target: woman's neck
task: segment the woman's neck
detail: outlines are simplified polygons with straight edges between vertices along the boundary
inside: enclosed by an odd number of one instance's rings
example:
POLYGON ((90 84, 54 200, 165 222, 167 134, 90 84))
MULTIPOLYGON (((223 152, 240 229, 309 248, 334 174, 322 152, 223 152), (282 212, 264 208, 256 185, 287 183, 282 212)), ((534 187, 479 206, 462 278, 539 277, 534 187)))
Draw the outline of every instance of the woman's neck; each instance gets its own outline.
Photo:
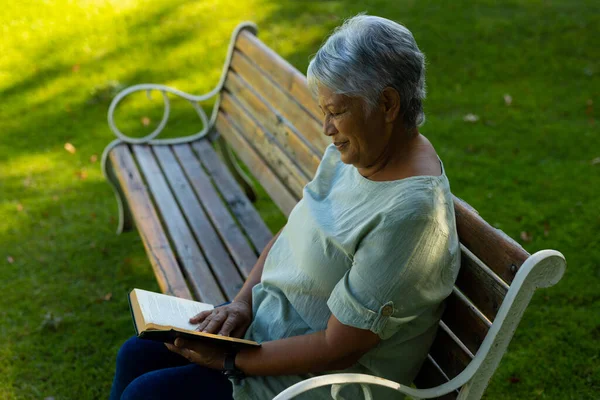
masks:
POLYGON ((402 179, 409 164, 415 149, 422 145, 423 138, 416 129, 412 132, 404 131, 398 134, 392 135, 390 141, 381 154, 371 165, 363 168, 358 168, 360 174, 368 179, 378 181, 384 181, 402 179))

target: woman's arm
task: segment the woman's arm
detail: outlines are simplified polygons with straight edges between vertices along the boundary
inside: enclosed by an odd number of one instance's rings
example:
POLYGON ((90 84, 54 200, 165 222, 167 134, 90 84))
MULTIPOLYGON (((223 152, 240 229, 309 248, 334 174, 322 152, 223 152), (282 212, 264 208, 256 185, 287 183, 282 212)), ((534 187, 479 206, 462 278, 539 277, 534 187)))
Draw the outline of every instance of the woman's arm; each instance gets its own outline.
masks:
MULTIPOLYGON (((297 336, 269 342, 264 342, 260 348, 241 350, 237 355, 235 361, 236 367, 248 375, 283 375, 312 373, 345 369, 353 365, 368 351, 377 345, 380 341, 379 336, 371 331, 344 325, 332 315, 329 320, 326 330, 306 335, 297 336)), ((214 369, 224 369, 225 352, 223 349, 208 345, 202 342, 177 338, 174 345, 165 344, 170 350, 180 354, 192 362, 214 369)))
POLYGON ((269 342, 264 342, 260 348, 241 350, 236 357, 236 367, 241 370, 247 375, 283 375, 311 373, 345 369, 353 365, 367 352, 380 342, 379 336, 370 331, 349 326, 342 324, 333 314, 329 320, 326 330, 306 335, 297 336, 269 342))

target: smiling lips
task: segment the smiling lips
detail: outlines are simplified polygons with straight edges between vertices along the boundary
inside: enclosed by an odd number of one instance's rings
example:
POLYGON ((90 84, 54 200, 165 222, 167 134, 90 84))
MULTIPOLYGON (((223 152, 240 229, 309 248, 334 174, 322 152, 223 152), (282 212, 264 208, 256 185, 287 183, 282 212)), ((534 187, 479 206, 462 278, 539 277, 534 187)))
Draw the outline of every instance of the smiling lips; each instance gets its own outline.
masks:
POLYGON ((346 142, 334 142, 334 145, 339 148, 344 146, 344 145, 348 143, 348 141, 344 141, 346 142))

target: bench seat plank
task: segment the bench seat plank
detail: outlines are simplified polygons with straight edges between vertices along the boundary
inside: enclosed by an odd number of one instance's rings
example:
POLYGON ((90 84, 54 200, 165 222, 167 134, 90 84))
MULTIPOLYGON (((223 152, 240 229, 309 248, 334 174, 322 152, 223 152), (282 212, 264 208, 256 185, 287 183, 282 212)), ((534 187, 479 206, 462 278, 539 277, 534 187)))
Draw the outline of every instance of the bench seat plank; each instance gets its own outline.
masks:
POLYGON ((137 227, 159 285, 161 291, 167 294, 188 299, 193 298, 177 262, 159 218, 130 151, 126 144, 120 144, 110 152, 109 157, 114 167, 115 172, 132 212, 137 227))
POLYGON ((182 169, 169 146, 153 146, 152 148, 179 204, 213 273, 221 287, 228 300, 234 298, 243 283, 241 276, 199 202, 182 169))
MULTIPOLYGON (((213 178, 217 186, 222 184, 225 175, 218 170, 226 168, 222 165, 215 165, 220 162, 209 143, 196 142, 194 146, 200 155, 199 160, 189 144, 172 146, 189 179, 192 186, 233 259, 237 265, 242 276, 247 277, 258 258, 257 254, 245 237, 242 231, 220 197, 208 174, 204 170, 201 164, 208 166, 207 170, 213 178)), ((251 231, 260 245, 268 243, 270 233, 261 220, 256 224, 251 231)), ((241 205, 245 198, 236 182, 230 184, 240 191, 235 195, 241 205)), ((252 206, 243 204, 243 210, 249 209, 256 213, 252 206)), ((254 217, 251 222, 258 218, 254 217)))
POLYGON ((160 211, 188 281, 199 300, 211 304, 221 304, 226 300, 222 292, 196 242, 192 239, 193 235, 184 218, 153 155, 149 145, 134 145, 133 150, 155 201, 160 211))

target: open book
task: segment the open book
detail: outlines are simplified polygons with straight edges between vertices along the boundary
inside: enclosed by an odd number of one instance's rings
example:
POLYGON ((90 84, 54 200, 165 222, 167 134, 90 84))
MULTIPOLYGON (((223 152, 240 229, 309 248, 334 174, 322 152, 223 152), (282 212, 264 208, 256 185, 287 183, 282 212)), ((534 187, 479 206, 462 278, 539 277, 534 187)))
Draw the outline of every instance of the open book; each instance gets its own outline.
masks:
POLYGON ((245 347, 260 346, 258 342, 196 331, 197 325, 189 323, 189 319, 199 313, 206 310, 212 310, 215 306, 208 304, 138 289, 133 289, 129 295, 129 302, 135 329, 138 337, 172 344, 177 337, 195 340, 201 340, 213 344, 235 349, 245 347))

